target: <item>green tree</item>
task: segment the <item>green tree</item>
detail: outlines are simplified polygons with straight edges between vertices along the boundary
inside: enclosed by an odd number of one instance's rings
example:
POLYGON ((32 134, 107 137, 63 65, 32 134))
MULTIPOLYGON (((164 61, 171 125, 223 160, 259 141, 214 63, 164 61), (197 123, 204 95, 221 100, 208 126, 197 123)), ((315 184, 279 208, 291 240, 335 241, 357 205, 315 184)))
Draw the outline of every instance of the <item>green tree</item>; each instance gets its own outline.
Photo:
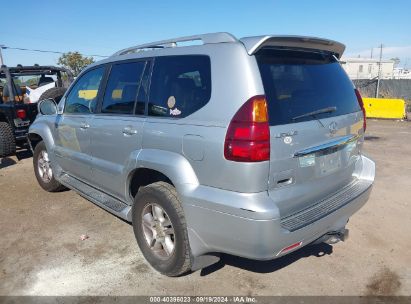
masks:
POLYGON ((82 55, 79 52, 75 51, 77 52, 72 52, 64 53, 58 60, 58 64, 68 69, 76 76, 80 73, 83 68, 90 64, 94 62, 94 61, 93 57, 86 57, 82 55))

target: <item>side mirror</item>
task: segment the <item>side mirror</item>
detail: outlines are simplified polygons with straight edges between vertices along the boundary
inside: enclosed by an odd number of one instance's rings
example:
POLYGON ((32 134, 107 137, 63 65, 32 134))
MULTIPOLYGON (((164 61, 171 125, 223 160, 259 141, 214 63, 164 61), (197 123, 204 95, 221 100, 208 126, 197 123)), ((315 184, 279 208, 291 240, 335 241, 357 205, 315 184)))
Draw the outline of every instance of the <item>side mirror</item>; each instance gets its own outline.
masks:
POLYGON ((42 114, 43 115, 52 115, 57 114, 58 110, 57 109, 57 105, 53 98, 52 100, 51 98, 49 99, 45 99, 40 101, 38 105, 38 112, 42 114))

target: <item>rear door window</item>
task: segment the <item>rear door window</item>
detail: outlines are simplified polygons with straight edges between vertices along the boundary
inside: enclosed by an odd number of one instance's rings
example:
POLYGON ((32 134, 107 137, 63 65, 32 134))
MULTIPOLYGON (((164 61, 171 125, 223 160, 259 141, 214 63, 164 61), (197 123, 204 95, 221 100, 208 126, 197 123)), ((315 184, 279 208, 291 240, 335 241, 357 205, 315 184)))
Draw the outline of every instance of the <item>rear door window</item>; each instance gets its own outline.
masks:
POLYGON ((270 125, 280 125, 336 116, 361 111, 351 82, 337 61, 330 54, 288 50, 264 49, 255 54, 257 59, 268 103, 270 125), (314 116, 299 117, 299 116, 326 108, 332 108, 333 112, 318 114, 314 116))
POLYGON ((177 56, 157 57, 155 60, 150 88, 148 108, 148 115, 153 116, 157 116, 179 118, 188 116, 203 107, 209 101, 211 94, 211 75, 210 60, 208 56, 200 55, 186 55, 182 56, 177 56))
POLYGON ((110 72, 103 100, 101 111, 103 113, 130 114, 134 113, 135 102, 140 85, 143 73, 146 63, 144 60, 139 62, 127 62, 113 65, 110 72))

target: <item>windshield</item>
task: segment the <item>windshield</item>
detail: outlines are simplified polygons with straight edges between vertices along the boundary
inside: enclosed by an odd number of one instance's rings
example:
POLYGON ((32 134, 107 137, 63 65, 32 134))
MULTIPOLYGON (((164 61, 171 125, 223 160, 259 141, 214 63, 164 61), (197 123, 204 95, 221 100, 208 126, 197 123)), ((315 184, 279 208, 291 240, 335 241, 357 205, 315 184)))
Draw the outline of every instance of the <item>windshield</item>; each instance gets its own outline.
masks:
POLYGON ((280 125, 347 114, 352 112, 361 111, 351 82, 337 61, 329 54, 294 50, 262 49, 256 55, 268 103, 270 125, 280 125), (305 115, 318 112, 316 115, 305 115), (330 108, 334 110, 321 111, 330 108))

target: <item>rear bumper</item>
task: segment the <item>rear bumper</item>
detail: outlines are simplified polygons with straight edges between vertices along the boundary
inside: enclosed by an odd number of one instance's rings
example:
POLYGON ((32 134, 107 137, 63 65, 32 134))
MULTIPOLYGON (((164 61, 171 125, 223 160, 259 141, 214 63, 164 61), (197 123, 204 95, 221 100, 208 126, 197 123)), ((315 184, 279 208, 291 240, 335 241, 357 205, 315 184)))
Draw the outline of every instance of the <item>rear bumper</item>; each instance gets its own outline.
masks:
POLYGON ((375 163, 363 155, 359 161, 355 176, 359 183, 363 183, 364 187, 351 196, 345 194, 345 201, 335 209, 323 214, 318 218, 292 231, 285 229, 284 220, 280 216, 278 209, 266 192, 249 194, 239 193, 201 186, 194 189, 187 189, 181 193, 187 220, 190 244, 193 256, 198 256, 212 252, 221 252, 258 260, 266 260, 276 258, 311 243, 330 231, 337 231, 344 228, 350 216, 362 207, 368 200, 374 179, 375 173, 375 163), (301 241, 301 245, 285 253, 281 253, 282 249, 301 241))

